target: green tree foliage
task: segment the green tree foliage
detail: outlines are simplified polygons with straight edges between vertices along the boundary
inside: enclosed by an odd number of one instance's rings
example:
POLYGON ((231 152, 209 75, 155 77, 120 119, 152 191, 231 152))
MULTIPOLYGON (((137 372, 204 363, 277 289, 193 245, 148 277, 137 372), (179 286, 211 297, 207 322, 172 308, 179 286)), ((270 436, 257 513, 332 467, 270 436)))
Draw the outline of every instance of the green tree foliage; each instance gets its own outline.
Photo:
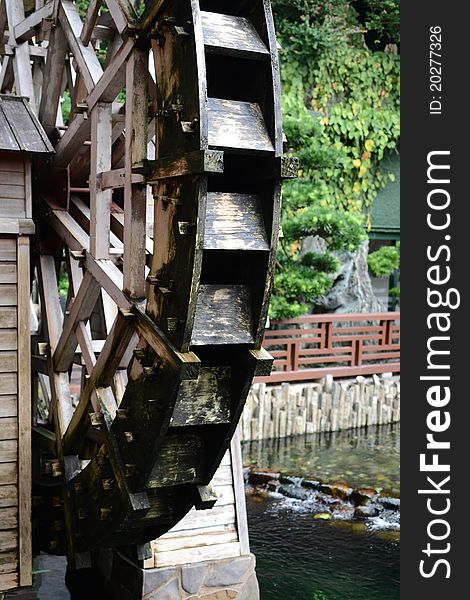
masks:
POLYGON ((378 250, 369 254, 368 259, 368 267, 371 274, 376 277, 389 277, 393 271, 400 269, 400 245, 399 243, 395 246, 383 246, 378 250))
POLYGON ((366 227, 370 222, 370 208, 377 193, 389 180, 380 172, 380 163, 385 153, 396 149, 399 138, 399 57, 396 44, 399 40, 399 5, 397 0, 353 2, 349 0, 273 0, 277 30, 282 48, 281 54, 283 89, 284 129, 289 142, 289 151, 300 158, 301 168, 298 179, 285 184, 283 192, 283 226, 285 237, 281 244, 270 316, 277 318, 300 315, 308 311, 315 299, 328 292, 333 282, 336 271, 327 251, 325 261, 306 264, 302 256, 302 239, 315 234, 327 241, 327 250, 355 250, 366 237, 366 227))

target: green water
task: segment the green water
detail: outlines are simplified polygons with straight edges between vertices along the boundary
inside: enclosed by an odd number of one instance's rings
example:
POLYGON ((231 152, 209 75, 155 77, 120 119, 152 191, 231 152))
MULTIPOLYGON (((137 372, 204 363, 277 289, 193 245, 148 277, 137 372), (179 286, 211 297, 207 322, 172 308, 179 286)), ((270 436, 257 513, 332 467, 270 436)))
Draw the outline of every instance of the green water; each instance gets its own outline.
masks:
MULTIPOLYGON (((282 499, 248 496, 247 504, 251 549, 257 557, 257 568, 262 600, 398 600, 400 596, 399 587, 399 531, 369 531, 363 523, 340 521, 317 521, 308 512, 296 510, 296 504, 282 499)), ((294 438, 283 441, 245 444, 243 450, 244 462, 263 468, 270 468, 291 474, 328 481, 344 481, 355 487, 377 487, 399 493, 399 453, 400 427, 383 426, 368 430, 294 438)))
POLYGON ((357 525, 345 522, 327 522, 314 520, 310 515, 276 510, 276 501, 271 500, 261 504, 248 499, 248 512, 251 548, 257 559, 257 570, 262 600, 316 600, 314 593, 318 594, 318 600, 398 600, 400 596, 399 585, 399 542, 397 532, 372 533, 357 525))
POLYGON ((282 440, 246 443, 242 447, 244 464, 264 468, 268 468, 286 473, 331 483, 339 481, 343 481, 354 487, 378 487, 399 494, 400 486, 399 454, 400 448, 400 429, 399 424, 371 428, 305 436, 297 436, 282 440))

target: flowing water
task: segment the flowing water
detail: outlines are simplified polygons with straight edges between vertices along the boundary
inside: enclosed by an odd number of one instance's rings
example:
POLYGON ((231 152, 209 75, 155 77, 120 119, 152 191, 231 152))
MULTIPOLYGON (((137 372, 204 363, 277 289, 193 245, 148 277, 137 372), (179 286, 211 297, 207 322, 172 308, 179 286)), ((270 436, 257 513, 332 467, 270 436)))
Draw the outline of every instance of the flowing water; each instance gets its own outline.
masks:
MULTIPOLYGON (((257 557, 257 568, 262 600, 399 600, 399 533, 395 531, 370 531, 360 522, 316 520, 308 511, 300 509, 299 503, 273 497, 248 496, 247 503, 251 548, 257 557)), ((373 487, 399 494, 399 456, 400 428, 396 425, 329 434, 296 437, 280 441, 269 441, 244 444, 243 453, 245 464, 327 482, 344 481, 354 487, 373 487)), ((63 583, 66 560, 43 555, 35 561, 37 596, 39 600, 66 600, 70 597, 63 583)))
POLYGON ((353 487, 376 487, 399 495, 400 477, 399 459, 400 447, 400 428, 398 424, 338 432, 293 437, 281 440, 270 440, 259 442, 244 443, 242 448, 244 464, 273 470, 310 479, 317 479, 327 482, 346 482, 353 487))
MULTIPOLYGON (((272 497, 249 496, 247 503, 251 548, 257 557, 257 568, 262 600, 399 600, 399 531, 371 531, 361 522, 316 520, 296 502, 272 497)), ((344 481, 355 487, 375 487, 399 494, 399 425, 378 427, 374 429, 308 436, 279 441, 260 442, 243 445, 243 454, 245 464, 328 482, 344 481)))

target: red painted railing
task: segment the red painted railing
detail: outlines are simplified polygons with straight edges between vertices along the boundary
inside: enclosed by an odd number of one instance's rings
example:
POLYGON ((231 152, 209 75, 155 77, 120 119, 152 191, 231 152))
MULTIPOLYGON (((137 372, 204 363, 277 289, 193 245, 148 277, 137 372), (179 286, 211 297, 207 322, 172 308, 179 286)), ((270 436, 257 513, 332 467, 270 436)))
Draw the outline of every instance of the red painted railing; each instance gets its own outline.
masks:
POLYGON ((272 322, 271 328, 266 331, 263 347, 275 357, 273 373, 268 377, 255 378, 254 382, 276 383, 318 379, 330 373, 336 377, 348 377, 400 371, 400 312, 386 312, 382 313, 331 314, 313 315, 298 318, 272 322))

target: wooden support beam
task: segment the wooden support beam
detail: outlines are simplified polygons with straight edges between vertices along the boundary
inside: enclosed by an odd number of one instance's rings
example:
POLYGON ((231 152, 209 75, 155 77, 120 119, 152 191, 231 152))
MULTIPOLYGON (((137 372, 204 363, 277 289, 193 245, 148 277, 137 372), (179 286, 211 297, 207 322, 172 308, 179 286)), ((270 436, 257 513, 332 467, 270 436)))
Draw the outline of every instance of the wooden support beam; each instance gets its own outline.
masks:
MULTIPOLYGON (((63 317, 59 300, 57 278, 54 256, 42 255, 39 261, 39 273, 42 283, 44 313, 51 352, 55 350, 61 334, 63 322, 63 317)), ((49 371, 51 387, 51 392, 54 406, 53 411, 57 438, 59 441, 67 428, 73 414, 73 408, 70 394, 68 374, 64 373, 55 373, 51 367, 49 371)), ((60 454, 62 444, 58 443, 57 450, 60 454)))
POLYGON ((110 260, 96 260, 88 253, 86 253, 85 266, 100 283, 119 308, 128 309, 132 307, 133 303, 123 291, 123 275, 116 265, 110 260))
POLYGON ((103 288, 101 291, 101 299, 103 310, 104 318, 104 322, 106 333, 109 334, 111 330, 118 313, 118 309, 116 304, 106 291, 103 288))
MULTIPOLYGON (((42 60, 46 59, 48 52, 46 47, 38 46, 28 45, 28 49, 30 57, 33 61, 38 62, 42 61, 42 60)), ((8 56, 14 57, 16 50, 17 46, 13 46, 9 44, 5 44, 5 55, 8 56)))
POLYGON ((19 569, 21 586, 32 586, 32 536, 31 513, 32 477, 31 434, 31 374, 30 365, 31 361, 30 344, 30 291, 29 287, 30 277, 30 249, 29 238, 25 236, 17 237, 17 297, 18 319, 18 363, 20 367, 18 371, 18 474, 19 496, 18 500, 19 542, 19 569))
POLYGON ((7 28, 8 30, 7 17, 5 7, 5 3, 3 0, 0 4, 0 55, 3 55, 4 38, 7 28))
POLYGON ((16 25, 14 31, 17 43, 26 42, 35 35, 36 29, 41 24, 44 19, 48 19, 52 16, 54 8, 54 1, 48 3, 36 10, 16 25))
MULTIPOLYGON (((117 189, 125 187, 125 179, 126 173, 124 167, 123 169, 119 169, 107 171, 101 173, 101 190, 108 190, 117 189)), ((132 174, 131 179, 132 184, 145 184, 145 176, 138 174, 132 174)))
POLYGON ((112 190, 101 190, 99 177, 101 173, 111 169, 112 153, 112 108, 110 103, 103 103, 99 102, 92 110, 91 117, 91 165, 90 176, 90 254, 97 259, 109 259, 110 233, 110 217, 112 198, 112 190))
POLYGON ((148 316, 139 307, 133 306, 133 313, 136 317, 136 322, 138 333, 143 337, 156 353, 160 360, 168 365, 178 375, 181 380, 190 380, 197 379, 199 375, 201 365, 201 361, 193 352, 181 353, 176 348, 148 316))
MULTIPOLYGON (((106 69, 103 75, 94 88, 89 94, 86 99, 86 103, 90 112, 99 101, 108 102, 112 102, 125 85, 125 63, 135 43, 133 39, 129 39, 121 46, 106 69)), ((74 118, 56 147, 56 153, 54 161, 57 166, 67 166, 75 156, 85 140, 89 139, 90 131, 90 121, 85 114, 78 113, 74 118)))
POLYGON ((124 256, 123 279, 124 289, 131 298, 144 298, 146 293, 145 274, 145 265, 146 253, 145 249, 147 188, 145 184, 132 184, 132 167, 143 165, 147 154, 147 137, 148 119, 147 96, 148 52, 138 49, 134 49, 126 64, 126 88, 127 92, 126 113, 125 169, 124 208, 124 256))
MULTIPOLYGON (((73 216, 84 230, 89 234, 90 226, 90 210, 86 204, 77 196, 73 195, 71 198, 71 206, 73 209, 73 216)), ((120 238, 112 232, 110 233, 111 253, 115 250, 122 254, 123 250, 123 244, 120 238)))
POLYGON ((66 167, 71 161, 89 137, 91 128, 91 123, 86 114, 78 113, 74 117, 66 131, 55 147, 56 153, 54 159, 55 166, 60 167, 66 167))
POLYGON ((53 356, 54 367, 57 372, 67 372, 72 363, 78 342, 75 332, 79 322, 88 320, 96 304, 100 291, 100 287, 98 283, 89 272, 86 272, 77 295, 74 300, 69 314, 65 321, 63 329, 55 350, 53 356))
POLYGON ((105 0, 107 6, 115 24, 119 34, 124 33, 129 28, 135 28, 138 20, 137 15, 130 1, 128 0, 105 0))
POLYGON ((91 40, 93 32, 98 16, 99 11, 101 7, 101 0, 90 0, 85 20, 80 36, 80 38, 84 46, 88 46, 91 40))
POLYGON ((242 555, 248 555, 250 552, 246 506, 243 465, 240 442, 239 428, 237 428, 230 445, 231 460, 233 476, 235 500, 236 519, 238 538, 240 545, 240 551, 242 555))
POLYGON ((184 155, 177 159, 169 158, 164 158, 151 162, 148 166, 150 172, 147 177, 147 182, 150 184, 155 183, 162 179, 177 177, 188 175, 210 173, 217 173, 219 174, 224 172, 224 154, 222 151, 206 150, 198 150, 184 155))
POLYGON ((113 377, 119 367, 122 357, 125 353, 134 333, 133 319, 120 312, 116 318, 113 328, 107 338, 80 398, 79 404, 76 408, 68 429, 65 433, 63 440, 65 454, 74 453, 78 450, 88 428, 88 415, 91 405, 91 397, 97 386, 106 387, 112 384, 113 377))
POLYGON ((47 86, 43 86, 39 111, 39 118, 48 135, 55 128, 61 95, 66 53, 67 53, 68 45, 61 26, 56 26, 50 33, 49 43, 47 57, 44 72, 44 81, 47 81, 47 86))
POLYGON ((2 66, 0 72, 0 93, 7 91, 11 91, 13 84, 14 80, 13 69, 13 61, 12 57, 4 55, 2 62, 2 66))
MULTIPOLYGON (((111 226, 116 235, 120 240, 124 240, 124 213, 116 212, 111 212, 111 226)), ((148 236, 146 236, 146 241, 145 243, 147 256, 148 254, 147 262, 149 262, 149 257, 153 256, 153 240, 148 236)))
POLYGON ((81 350, 83 359, 87 373, 90 375, 96 363, 96 357, 93 349, 92 340, 91 340, 84 322, 80 321, 77 326, 76 330, 76 334, 77 340, 81 350))
MULTIPOLYGON (((110 260, 96 260, 86 251, 85 256, 84 266, 94 277, 107 292, 119 307, 125 309, 129 309, 133 304, 123 291, 123 277, 121 272, 115 264, 110 260)), ((58 234, 67 244, 71 250, 80 252, 89 247, 89 237, 70 215, 65 211, 50 209, 49 216, 51 224, 58 234)))
POLYGON ((80 37, 82 31, 83 25, 76 6, 71 0, 62 0, 59 7, 58 17, 68 42, 70 48, 74 56, 88 92, 91 92, 103 73, 103 70, 91 45, 84 45, 80 37))
MULTIPOLYGON (((13 67, 15 79, 16 91, 17 95, 21 95, 27 97, 34 112, 37 113, 35 102, 34 89, 28 44, 26 41, 16 46, 13 63, 13 67)), ((5 3, 10 37, 9 42, 11 46, 16 44, 14 32, 16 25, 24 20, 25 16, 23 0, 10 0, 5 3)))
POLYGON ((125 85, 125 64, 135 44, 135 39, 129 38, 126 42, 122 44, 106 68, 102 77, 93 90, 89 94, 87 101, 89 111, 98 101, 114 101, 116 97, 125 85))

